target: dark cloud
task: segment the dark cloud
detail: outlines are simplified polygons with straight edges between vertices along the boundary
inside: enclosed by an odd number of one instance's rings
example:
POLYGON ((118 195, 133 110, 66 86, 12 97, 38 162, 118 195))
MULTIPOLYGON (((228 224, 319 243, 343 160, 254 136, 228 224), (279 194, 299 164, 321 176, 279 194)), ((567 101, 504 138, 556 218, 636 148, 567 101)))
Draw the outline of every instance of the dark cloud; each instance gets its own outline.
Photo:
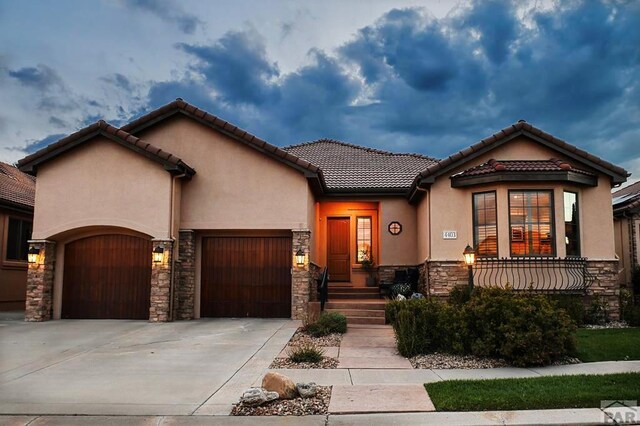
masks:
POLYGON ((274 96, 273 86, 269 84, 269 80, 279 75, 278 65, 268 60, 263 39, 254 31, 246 31, 244 32, 228 32, 212 46, 205 46, 182 44, 177 45, 181 50, 192 55, 199 60, 192 68, 205 77, 207 81, 215 87, 223 101, 233 104, 260 104, 274 96))
POLYGON ((114 86, 117 88, 126 92, 131 92, 134 90, 134 86, 128 78, 122 74, 118 73, 114 73, 114 74, 101 78, 101 80, 114 86))
POLYGON ((180 4, 171 0, 125 0, 124 3, 129 7, 151 13, 167 23, 177 25, 180 30, 186 34, 193 34, 199 26, 202 26, 202 21, 196 16, 184 11, 180 4))
POLYGON ((41 91, 45 91, 51 88, 55 87, 59 88, 63 86, 62 80, 56 72, 48 66, 40 64, 35 67, 27 67, 8 71, 8 75, 17 80, 22 86, 33 88, 41 91))
POLYGON ((63 129, 69 127, 69 124, 65 121, 59 117, 51 116, 49 119, 49 124, 53 125, 54 127, 63 129))

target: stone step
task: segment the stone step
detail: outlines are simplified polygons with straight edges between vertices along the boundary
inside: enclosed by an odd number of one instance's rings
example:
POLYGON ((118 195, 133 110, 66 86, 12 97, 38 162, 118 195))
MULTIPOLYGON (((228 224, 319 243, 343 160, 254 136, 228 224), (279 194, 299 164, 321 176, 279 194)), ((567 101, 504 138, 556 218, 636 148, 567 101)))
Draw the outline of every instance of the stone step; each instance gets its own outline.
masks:
POLYGON ((363 293, 355 292, 333 293, 329 292, 329 299, 369 299, 373 300, 382 299, 378 293, 363 293))
POLYGON ((330 301, 326 303, 325 308, 327 310, 339 310, 339 311, 351 309, 362 310, 384 310, 385 305, 386 303, 384 299, 364 299, 342 300, 334 300, 330 299, 330 301))
POLYGON ((325 312, 338 312, 346 316, 347 318, 352 317, 370 317, 383 318, 385 317, 385 313, 384 309, 344 309, 340 310, 336 309, 325 309, 325 312))
POLYGON ((380 318, 372 317, 349 316, 347 318, 347 324, 358 324, 379 325, 383 325, 385 324, 385 320, 384 316, 380 318))
POLYGON ((379 290, 378 287, 352 287, 354 286, 346 287, 336 287, 329 285, 329 293, 352 293, 375 294, 379 294, 379 290))

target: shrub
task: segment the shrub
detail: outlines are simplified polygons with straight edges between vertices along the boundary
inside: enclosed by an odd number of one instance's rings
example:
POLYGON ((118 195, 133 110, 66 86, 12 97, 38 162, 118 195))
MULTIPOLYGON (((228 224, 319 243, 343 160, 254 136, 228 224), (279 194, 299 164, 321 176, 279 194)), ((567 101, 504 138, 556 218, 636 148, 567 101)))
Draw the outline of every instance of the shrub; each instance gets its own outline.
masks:
POLYGON ((550 300, 555 303, 558 308, 563 309, 576 324, 578 326, 582 326, 585 321, 585 308, 582 295, 559 294, 557 295, 549 296, 550 300))
POLYGON ((640 306, 635 305, 633 299, 632 293, 627 289, 622 289, 620 295, 621 319, 627 322, 628 325, 633 326, 640 326, 640 306))
POLYGON ((575 324, 563 309, 559 309, 543 295, 520 294, 507 290, 495 288, 488 289, 482 288, 475 291, 469 302, 463 306, 463 319, 466 336, 465 340, 471 353, 478 356, 501 358, 515 366, 546 365, 575 351, 575 324))
POLYGON ((602 325, 606 324, 609 320, 608 310, 608 306, 606 302, 598 295, 594 295, 589 306, 585 312, 585 323, 590 324, 598 325, 602 325))
POLYGON ((305 327, 306 332, 316 337, 325 336, 332 333, 345 333, 347 330, 347 318, 342 314, 335 312, 326 312, 321 314, 318 320, 314 323, 310 324, 305 327))
POLYGON ((471 288, 467 285, 458 285, 453 288, 450 293, 449 298, 449 303, 459 306, 462 305, 470 300, 472 292, 471 288))
POLYGON ((315 345, 309 343, 296 347, 290 348, 287 352, 288 359, 293 362, 298 363, 317 363, 321 361, 324 357, 324 350, 315 346, 315 345))
POLYGON ((396 336, 398 350, 400 354, 407 357, 411 357, 416 355, 429 353, 441 349, 444 344, 444 335, 445 329, 442 324, 445 319, 446 305, 440 302, 429 299, 411 299, 413 300, 404 301, 398 310, 392 323, 396 336))

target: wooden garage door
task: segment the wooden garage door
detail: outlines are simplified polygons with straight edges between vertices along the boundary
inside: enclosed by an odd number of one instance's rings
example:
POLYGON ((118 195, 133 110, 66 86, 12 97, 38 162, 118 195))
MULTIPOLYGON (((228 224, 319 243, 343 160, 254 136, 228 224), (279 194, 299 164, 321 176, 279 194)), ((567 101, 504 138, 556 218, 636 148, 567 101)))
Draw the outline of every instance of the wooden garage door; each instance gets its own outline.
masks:
POLYGON ((291 289, 292 243, 290 237, 212 237, 203 239, 201 286, 201 317, 262 317, 289 318, 291 314, 291 289))
POLYGON ((62 298, 62 318, 89 319, 149 319, 149 311, 152 244, 150 240, 126 235, 101 235, 73 241, 65 246, 63 287, 62 298))

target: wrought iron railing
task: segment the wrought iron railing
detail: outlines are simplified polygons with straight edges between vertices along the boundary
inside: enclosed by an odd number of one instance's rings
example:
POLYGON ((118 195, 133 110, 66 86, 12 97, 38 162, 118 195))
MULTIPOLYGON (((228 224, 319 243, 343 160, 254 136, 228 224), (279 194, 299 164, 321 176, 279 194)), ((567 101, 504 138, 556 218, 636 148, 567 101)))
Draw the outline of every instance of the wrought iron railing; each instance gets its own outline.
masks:
POLYGON ((560 258, 548 257, 514 257, 510 258, 478 258, 474 267, 474 285, 479 286, 488 286, 509 287, 514 290, 545 292, 570 292, 574 293, 585 292, 596 279, 594 275, 590 274, 587 268, 587 258, 575 257, 560 258))

